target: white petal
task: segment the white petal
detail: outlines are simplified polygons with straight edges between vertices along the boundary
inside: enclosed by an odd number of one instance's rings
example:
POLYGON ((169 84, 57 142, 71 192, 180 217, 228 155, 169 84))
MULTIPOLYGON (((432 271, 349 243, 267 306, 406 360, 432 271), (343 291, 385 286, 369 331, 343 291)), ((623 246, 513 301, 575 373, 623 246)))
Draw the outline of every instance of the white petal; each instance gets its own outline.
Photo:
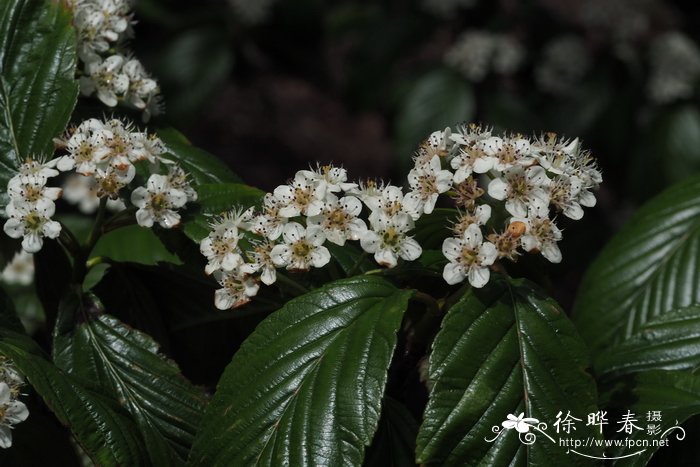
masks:
POLYGON ((477 288, 481 288, 489 282, 490 276, 490 272, 488 268, 484 267, 472 266, 468 273, 468 278, 469 282, 473 287, 477 288))
POLYGON ((528 211, 528 207, 525 202, 520 199, 508 199, 505 204, 506 211, 515 217, 523 217, 527 216, 528 211))
POLYGON ((15 218, 10 218, 4 225, 4 231, 9 237, 14 238, 21 238, 24 234, 25 228, 24 224, 19 220, 15 218))
POLYGON ((149 196, 147 190, 143 187, 138 187, 132 192, 131 197, 131 201, 133 205, 139 208, 143 208, 146 206, 148 197, 149 196))
POLYGON ((422 253, 422 248, 416 240, 412 238, 407 238, 401 245, 399 250, 399 254, 401 258, 408 261, 412 261, 417 259, 422 253))
POLYGON ((360 243, 363 250, 369 253, 375 253, 380 243, 380 238, 375 231, 367 231, 365 235, 360 239, 360 243))
POLYGON ((463 268, 455 263, 451 262, 444 266, 443 275, 444 280, 450 285, 453 285, 461 282, 464 280, 465 276, 463 268))
POLYGON ((272 261, 276 266, 280 267, 285 266, 288 264, 291 254, 291 249, 287 245, 281 244, 275 246, 271 251, 270 256, 272 261))
POLYGON ((524 250, 528 252, 534 250, 539 249, 540 245, 539 241, 536 236, 530 235, 523 235, 521 238, 521 244, 524 250))
POLYGON ((331 256, 329 251, 325 246, 320 246, 314 249, 313 249, 310 255, 310 261, 312 265, 317 268, 321 268, 330 262, 331 256))
POLYGON ((463 237, 464 244, 468 247, 473 250, 477 249, 483 242, 483 235, 481 231, 480 227, 475 224, 471 224, 464 232, 463 237))
POLYGON ((497 200, 504 200, 507 195, 509 186, 504 180, 500 178, 496 178, 489 183, 488 188, 488 195, 497 200))
POLYGON ((343 207, 346 212, 352 216, 359 216, 362 210, 362 204, 358 198, 351 196, 347 196, 342 198, 341 198, 339 202, 343 207))
POLYGON ((319 227, 312 226, 312 227, 307 228, 306 233, 306 239, 311 245, 315 246, 319 246, 324 243, 326 238, 324 234, 324 230, 319 227))
POLYGON ((266 285, 271 285, 276 282, 276 271, 274 268, 270 267, 265 267, 262 271, 262 273, 260 277, 261 281, 266 285))
POLYGON ((214 300, 216 308, 220 310, 226 310, 232 308, 234 304, 234 300, 232 295, 225 289, 218 289, 215 293, 215 300, 214 300))
POLYGON ((555 242, 548 242, 543 245, 541 252, 543 256, 548 260, 553 263, 560 263, 562 259, 561 251, 555 242))
POLYGON ((594 207, 596 204, 596 199, 594 194, 589 191, 582 191, 579 196, 579 203, 584 206, 587 207, 594 207))
POLYGON ((24 236, 22 243, 22 246, 25 251, 29 253, 34 253, 38 252, 42 248, 43 242, 42 237, 35 232, 31 232, 24 236))
POLYGON ((291 244, 305 237, 305 230, 299 223, 293 222, 285 225, 283 232, 283 236, 286 243, 291 244))
POLYGON ((473 166, 473 171, 480 174, 485 173, 492 169, 494 165, 495 158, 491 157, 479 157, 474 161, 473 166))
POLYGON ((491 216, 492 210, 491 206, 485 204, 477 207, 474 214, 476 218, 479 225, 483 225, 487 223, 491 216))
POLYGON ((584 216, 584 211, 580 204, 574 202, 570 202, 563 210, 563 214, 567 217, 574 220, 579 220, 584 216))
POLYGON ((158 222, 160 226, 166 229, 170 229, 176 227, 180 222, 181 217, 177 212, 170 210, 164 210, 161 215, 160 220, 159 218, 158 222))
POLYGON ((12 435, 10 427, 4 425, 0 425, 0 448, 6 449, 12 447, 12 435))
POLYGON ((154 223, 154 219, 150 211, 144 208, 137 210, 136 215, 135 215, 138 225, 148 228, 152 227, 154 223))
POLYGON ((498 254, 497 249, 495 245, 489 242, 484 242, 481 246, 479 250, 479 258, 481 266, 488 266, 493 264, 497 258, 498 254))
POLYGON ((61 224, 55 221, 49 220, 43 225, 42 230, 43 235, 49 238, 54 238, 58 237, 61 231, 61 224))
POLYGON ((447 238, 443 241, 442 248, 442 252, 445 257, 450 260, 453 261, 460 257, 463 245, 463 243, 460 239, 454 238, 447 238))
POLYGON ((12 424, 16 424, 21 422, 27 419, 29 412, 26 406, 23 402, 19 401, 13 401, 5 411, 5 416, 6 420, 12 424))
POLYGON ((387 248, 378 250, 374 255, 374 258, 377 263, 381 265, 386 267, 391 268, 395 267, 397 263, 397 258, 395 253, 391 250, 387 248))

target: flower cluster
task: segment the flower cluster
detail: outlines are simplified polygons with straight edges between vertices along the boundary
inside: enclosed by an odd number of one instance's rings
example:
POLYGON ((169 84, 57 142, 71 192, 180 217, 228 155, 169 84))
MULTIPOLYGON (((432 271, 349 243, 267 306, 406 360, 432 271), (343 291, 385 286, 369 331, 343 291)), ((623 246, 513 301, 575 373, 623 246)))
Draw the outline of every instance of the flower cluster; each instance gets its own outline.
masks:
POLYGON ((4 230, 7 235, 13 238, 22 238, 22 248, 29 253, 35 253, 40 250, 43 244, 43 237, 56 238, 60 234, 61 228, 59 223, 51 219, 55 212, 55 202, 61 194, 61 189, 47 186, 49 179, 58 175, 59 171, 55 169, 56 160, 45 163, 30 159, 20 166, 18 173, 9 180, 7 187, 7 191, 10 201, 6 208, 6 213, 9 218, 4 225, 4 230))
POLYGON ((144 111, 144 120, 148 120, 151 115, 160 112, 160 91, 157 83, 146 71, 138 59, 131 57, 129 52, 115 52, 115 48, 120 48, 131 33, 132 16, 129 0, 73 0, 71 4, 74 14, 74 23, 79 37, 79 56, 84 65, 83 74, 80 78, 80 86, 82 94, 87 96, 96 95, 99 100, 111 108, 122 102, 134 108, 144 111))
POLYGON ((260 281, 268 286, 277 280, 277 267, 297 272, 325 266, 332 259, 326 243, 343 246, 348 241, 358 241, 365 252, 372 254, 379 264, 389 267, 397 265, 399 259, 414 260, 422 253, 421 247, 410 235, 416 219, 424 212, 430 212, 435 203, 433 192, 446 190, 448 186, 441 180, 434 179, 431 166, 412 174, 413 191, 405 194, 400 187, 380 184, 370 181, 360 184, 348 182, 345 169, 325 165, 315 169, 299 171, 290 182, 265 195, 260 210, 233 211, 222 216, 211 224, 212 232, 201 242, 200 249, 208 261, 205 273, 213 274, 222 287, 216 294, 215 303, 219 309, 233 308, 247 303, 258 291, 260 281))
POLYGON ((332 259, 327 244, 343 245, 348 241, 359 241, 361 248, 383 266, 393 268, 400 260, 413 261, 422 254, 422 248, 410 234, 419 217, 433 212, 440 195, 448 195, 460 209, 453 226, 454 236, 443 241, 442 251, 448 261, 442 275, 450 285, 467 280, 473 287, 483 287, 490 279, 490 267, 499 259, 515 260, 523 252, 538 252, 551 262, 561 262, 561 254, 557 244, 562 234, 551 214, 558 212, 572 220, 583 217, 583 206, 591 207, 597 202, 592 192, 602 181, 601 174, 590 155, 581 149, 578 140, 567 140, 550 133, 539 138, 527 138, 521 135, 494 135, 491 130, 475 125, 463 125, 454 134, 450 128, 432 133, 420 146, 414 158, 415 164, 408 176, 408 193, 399 187, 375 182, 349 183, 345 169, 331 166, 299 171, 290 182, 265 195, 260 209, 234 210, 213 221, 209 235, 201 241, 200 250, 208 262, 204 272, 215 276, 222 288, 216 292, 215 303, 219 309, 235 308, 248 302, 258 291, 260 282, 269 285, 277 281, 277 268, 300 271, 323 267, 332 259), (504 225, 496 225, 491 213, 495 208, 508 218, 504 225))
POLYGON ((581 150, 578 140, 566 140, 551 134, 532 139, 519 135, 494 135, 491 130, 475 125, 463 125, 454 134, 449 128, 434 133, 421 145, 415 158, 417 171, 428 162, 436 168, 449 166, 452 176, 450 194, 461 213, 453 225, 454 237, 444 240, 442 251, 449 262, 442 273, 447 283, 456 284, 467 279, 473 287, 483 287, 490 278, 489 266, 499 259, 515 260, 522 252, 539 252, 553 264, 562 261, 557 242, 563 237, 550 213, 557 212, 568 218, 578 220, 583 216, 583 207, 595 206, 596 200, 592 192, 602 181, 601 174, 589 153, 581 150), (505 227, 490 225, 492 231, 484 234, 494 209, 504 210, 508 217, 505 227))
POLYGON ((679 99, 688 98, 693 95, 696 82, 700 75, 700 50, 694 42, 687 36, 679 32, 669 32, 655 38, 649 48, 649 56, 651 72, 648 84, 648 94, 652 101, 659 103, 667 103, 679 99))
POLYGON ((462 34, 448 51, 445 56, 446 63, 459 71, 469 80, 473 82, 480 82, 488 75, 493 72, 500 75, 507 76, 516 72, 523 62, 525 55, 525 49, 517 42, 508 36, 479 30, 472 30, 462 34))
POLYGON ((27 419, 29 412, 25 404, 18 400, 20 393, 20 388, 24 385, 24 380, 11 363, 5 357, 0 357, 0 448, 9 448, 12 444, 12 431, 13 426, 27 419))
POLYGON ((5 267, 0 275, 0 281, 10 285, 18 284, 17 285, 27 286, 33 282, 35 269, 33 254, 20 250, 5 267))
POLYGON ((117 119, 101 120, 89 119, 74 128, 70 128, 64 138, 56 141, 66 154, 44 163, 33 160, 26 161, 8 184, 9 203, 6 209, 9 218, 4 227, 5 232, 12 238, 23 238, 22 245, 25 252, 34 253, 42 249, 43 237, 57 238, 62 226, 51 218, 55 212, 55 201, 62 195, 67 202, 78 205, 80 210, 86 213, 94 212, 103 199, 107 208, 117 211, 125 208, 127 199, 137 208, 136 219, 140 226, 150 227, 157 223, 164 228, 172 228, 180 222, 180 215, 176 212, 187 203, 196 200, 196 193, 189 184, 186 174, 179 166, 161 156, 165 151, 165 147, 159 137, 135 130, 131 125, 117 119), (150 174, 145 187, 136 187, 128 198, 123 196, 123 189, 136 181, 136 166, 140 162, 146 163, 150 174), (46 186, 48 180, 62 172, 67 172, 63 189, 46 186))

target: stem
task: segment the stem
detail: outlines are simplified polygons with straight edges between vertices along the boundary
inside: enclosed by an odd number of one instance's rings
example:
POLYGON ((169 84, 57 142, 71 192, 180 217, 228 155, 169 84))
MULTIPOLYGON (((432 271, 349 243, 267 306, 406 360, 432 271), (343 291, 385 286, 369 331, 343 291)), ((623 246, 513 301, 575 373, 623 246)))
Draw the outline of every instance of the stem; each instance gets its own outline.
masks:
POLYGON ((309 290, 300 284, 294 281, 283 274, 278 273, 277 278, 279 282, 295 290, 301 294, 305 294, 309 292, 309 290))
POLYGON ((87 257, 95 245, 102 234, 102 228, 106 211, 107 197, 101 198, 97 214, 96 220, 88 236, 84 249, 87 257))
POLYGON ((99 207, 96 219, 87 238, 85 245, 74 255, 74 265, 72 281, 75 284, 82 284, 88 269, 87 261, 92 250, 102 234, 102 227, 104 220, 106 209, 107 198, 101 198, 99 207))
POLYGON ((356 273, 357 271, 360 267, 363 261, 367 258, 368 254, 366 251, 363 251, 354 264, 347 273, 347 277, 349 277, 356 273))

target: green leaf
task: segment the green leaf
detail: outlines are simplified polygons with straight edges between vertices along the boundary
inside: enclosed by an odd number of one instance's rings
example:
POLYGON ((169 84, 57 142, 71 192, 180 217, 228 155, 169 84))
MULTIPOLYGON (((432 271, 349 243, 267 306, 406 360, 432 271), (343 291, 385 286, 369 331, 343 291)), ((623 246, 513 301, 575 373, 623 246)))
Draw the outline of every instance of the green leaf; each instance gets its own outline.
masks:
MULTIPOLYGON (((554 301, 541 295, 524 281, 509 282, 497 275, 484 289, 470 289, 463 298, 450 309, 433 344, 428 371, 430 395, 418 436, 417 461, 429 465, 591 465, 585 458, 568 455, 565 450, 539 434, 537 442, 530 446, 522 445, 515 430, 503 430, 493 444, 484 440, 496 437, 491 427, 500 428, 507 415, 523 413, 546 423, 551 428, 559 411, 570 411, 573 416, 585 420, 587 414, 596 411, 596 389, 594 381, 587 372, 588 356, 584 345, 570 321, 554 301)), ((575 437, 599 437, 596 431, 579 423, 575 437)))
POLYGON ((53 154, 52 139, 63 132, 76 102, 78 87, 75 77, 76 65, 76 41, 71 16, 67 8, 53 1, 41 0, 4 0, 0 6, 0 185, 3 189, 21 161, 30 156, 53 154))
POLYGON ((471 88, 459 74, 447 69, 437 69, 429 72, 418 79, 409 92, 404 101, 398 114, 396 125, 397 148, 399 152, 402 169, 408 171, 412 164, 412 156, 419 143, 429 136, 433 131, 442 130, 459 122, 470 120, 474 114, 475 104, 471 88))
POLYGON ((205 401, 201 392, 184 378, 175 364, 158 353, 158 344, 148 336, 124 325, 116 319, 103 313, 100 304, 90 298, 71 295, 62 302, 54 337, 54 360, 57 365, 87 384, 91 384, 120 402, 133 418, 141 435, 149 448, 149 455, 152 465, 179 465, 184 463, 205 406, 205 401))
POLYGON ((76 439, 98 465, 144 465, 147 459, 146 448, 134 425, 113 402, 79 384, 76 379, 57 368, 47 357, 34 341, 25 335, 0 328, 0 354, 10 358, 19 371, 25 376, 28 382, 41 397, 60 422, 68 427, 76 439))
POLYGON ((364 449, 371 441, 377 426, 388 368, 396 342, 396 335, 411 292, 398 289, 380 278, 364 276, 337 281, 293 300, 264 320, 241 347, 222 377, 194 445, 190 459, 190 465, 358 465, 362 462, 364 449))
MULTIPOLYGON (((640 417, 645 417, 649 411, 661 411, 661 422, 654 422, 659 425, 662 433, 674 426, 684 422, 694 415, 700 414, 700 376, 689 372, 673 371, 643 371, 618 380, 617 385, 612 391, 607 407, 619 409, 625 414, 628 410, 640 417)), ((612 464, 616 467, 641 467, 646 465, 658 447, 651 445, 644 448, 642 454, 618 460, 612 464)), ((648 435, 645 430, 634 430, 633 434, 625 436, 630 440, 648 440, 653 437, 648 435)), ((607 457, 628 455, 634 450, 642 450, 626 447, 613 448, 607 457)), ((683 443, 682 438, 678 439, 679 430, 675 429, 666 436, 671 447, 676 443, 683 443)))
POLYGON ((223 183, 219 184, 205 184, 197 186, 198 200, 199 209, 191 219, 184 222, 184 233, 194 241, 198 242, 209 234, 210 229, 209 224, 212 217, 234 209, 248 208, 261 202, 264 194, 261 190, 247 185, 235 183, 223 183))
POLYGON ((166 145, 169 151, 163 156, 176 162, 187 172, 189 173, 195 183, 195 186, 204 184, 221 183, 241 183, 242 181, 239 177, 228 168, 228 166, 215 156, 199 148, 193 146, 187 139, 187 138, 176 130, 171 128, 158 129, 157 134, 166 145))
POLYGON ((149 265, 154 265, 160 262, 167 262, 177 264, 181 263, 180 258, 169 252, 152 229, 145 228, 135 225, 131 225, 114 230, 100 237, 92 252, 90 257, 103 256, 115 261, 124 262, 132 262, 149 265))
POLYGON ((415 466, 414 457, 418 425, 413 417, 401 403, 389 397, 385 397, 383 402, 382 413, 379 423, 379 427, 372 444, 369 448, 363 466, 368 467, 372 466, 381 467, 391 466, 402 467, 415 466))
POLYGON ((643 206, 606 246, 588 270, 583 280, 573 312, 573 318, 580 333, 596 356, 610 347, 633 335, 647 322, 667 312, 700 302, 700 282, 697 275, 700 246, 700 176, 695 176, 670 188, 643 206))
POLYGON ((636 333, 619 345, 613 347, 601 354, 595 362, 595 369, 598 374, 609 374, 618 375, 643 370, 663 369, 668 370, 694 369, 700 367, 700 305, 696 305, 666 313, 650 321, 639 328, 636 333))

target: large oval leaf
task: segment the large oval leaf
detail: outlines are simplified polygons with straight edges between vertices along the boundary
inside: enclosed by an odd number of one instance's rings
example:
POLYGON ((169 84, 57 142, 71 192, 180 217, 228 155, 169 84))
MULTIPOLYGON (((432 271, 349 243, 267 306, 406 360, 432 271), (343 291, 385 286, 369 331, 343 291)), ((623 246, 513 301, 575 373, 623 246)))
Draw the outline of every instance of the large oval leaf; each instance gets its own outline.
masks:
POLYGON ((0 4, 0 185, 4 189, 8 180, 16 170, 19 162, 28 156, 52 153, 52 139, 64 130, 76 102, 78 89, 75 77, 76 64, 75 35, 68 9, 60 3, 46 0, 4 0, 0 4))
POLYGON ((91 384, 102 392, 110 395, 120 402, 133 418, 148 447, 152 465, 176 465, 184 463, 205 406, 203 394, 183 377, 175 364, 158 354, 158 344, 148 336, 138 331, 127 327, 111 316, 104 314, 99 305, 89 298, 71 295, 62 302, 54 337, 54 360, 57 365, 87 384, 91 384))
POLYGON ((667 313, 645 324, 627 340, 601 354, 595 362, 595 367, 597 374, 618 375, 644 370, 664 369, 669 370, 693 370, 700 367, 700 306, 695 305, 667 313))
MULTIPOLYGON (((437 465, 591 465, 584 457, 577 457, 539 434, 535 443, 529 446, 520 443, 516 430, 503 431, 492 444, 485 440, 495 438, 492 427, 500 428, 507 415, 522 413, 546 423, 551 428, 559 410, 585 420, 587 414, 596 411, 596 384, 587 372, 588 356, 584 345, 570 321, 554 301, 542 296, 526 283, 518 281, 511 283, 497 276, 484 290, 472 289, 450 309, 434 342, 429 362, 428 376, 431 393, 418 436, 417 455, 419 463, 437 465)), ((574 436, 583 438, 600 436, 594 431, 580 423, 574 436)))
POLYGON ((360 276, 334 282, 291 301, 264 321, 241 347, 222 377, 194 445, 190 465, 226 466, 239 465, 360 465, 365 447, 369 445, 377 426, 388 368, 396 342, 396 335, 411 292, 398 289, 380 278, 360 276))
POLYGON ((574 310, 573 317, 582 336, 595 355, 633 335, 644 324, 666 312, 700 302, 700 282, 698 278, 700 259, 700 176, 695 176, 665 191, 641 208, 624 228, 611 240, 591 266, 584 277, 574 310))
POLYGON ((146 447, 137 433, 135 426, 114 402, 84 387, 74 378, 57 368, 47 357, 35 342, 25 335, 4 329, 0 329, 0 354, 12 359, 14 364, 61 422, 69 428, 78 442, 98 465, 145 465, 147 461, 146 447))

